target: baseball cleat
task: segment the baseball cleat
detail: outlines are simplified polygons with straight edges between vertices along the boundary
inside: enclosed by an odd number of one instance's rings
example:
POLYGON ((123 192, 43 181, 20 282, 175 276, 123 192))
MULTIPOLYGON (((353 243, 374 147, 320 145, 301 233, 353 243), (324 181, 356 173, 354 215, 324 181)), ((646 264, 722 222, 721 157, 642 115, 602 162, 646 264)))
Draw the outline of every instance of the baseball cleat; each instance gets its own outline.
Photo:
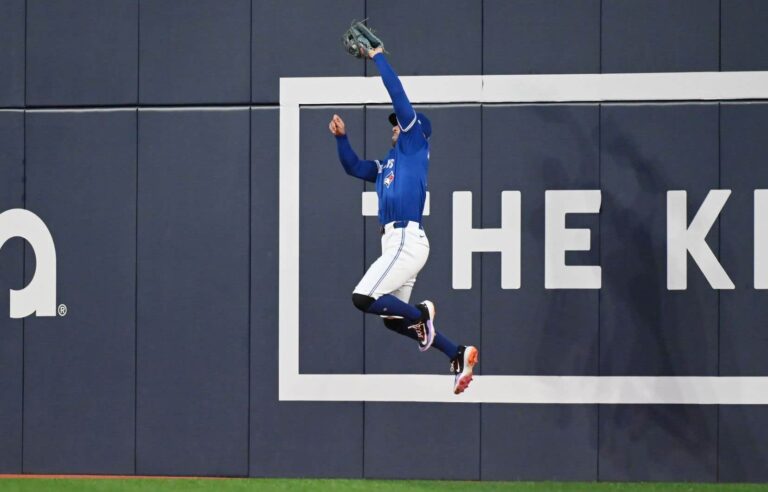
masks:
POLYGON ((435 330, 433 322, 436 312, 435 305, 430 301, 426 300, 421 303, 418 306, 426 319, 416 324, 408 327, 415 331, 418 337, 419 349, 422 353, 430 348, 435 338, 435 330))
POLYGON ((451 360, 451 372, 455 375, 454 384, 454 394, 459 394, 466 390, 473 378, 473 368, 479 360, 479 351, 473 346, 465 346, 461 345, 459 349, 457 356, 451 360))

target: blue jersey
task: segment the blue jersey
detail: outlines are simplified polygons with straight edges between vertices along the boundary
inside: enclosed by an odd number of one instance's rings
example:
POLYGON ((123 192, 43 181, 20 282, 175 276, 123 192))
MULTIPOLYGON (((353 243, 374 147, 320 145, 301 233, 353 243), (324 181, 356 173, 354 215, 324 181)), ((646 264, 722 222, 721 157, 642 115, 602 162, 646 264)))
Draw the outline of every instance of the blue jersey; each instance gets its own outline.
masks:
POLYGON ((375 161, 377 166, 376 188, 379 204, 379 220, 382 225, 394 221, 410 221, 421 222, 426 196, 429 165, 429 145, 424 136, 415 134, 422 131, 421 126, 418 122, 407 132, 401 132, 398 142, 385 159, 375 161), (415 151, 405 152, 411 140, 421 140, 421 144, 415 151))
POLYGON ((347 173, 370 182, 375 182, 379 203, 379 220, 382 225, 394 221, 408 221, 421 222, 426 197, 429 162, 429 142, 428 138, 431 133, 431 126, 424 116, 416 113, 411 105, 397 76, 388 63, 383 54, 377 54, 373 59, 380 72, 385 86, 391 98, 401 132, 395 146, 384 159, 373 161, 359 159, 352 149, 346 135, 337 137, 337 146, 340 159, 347 173))

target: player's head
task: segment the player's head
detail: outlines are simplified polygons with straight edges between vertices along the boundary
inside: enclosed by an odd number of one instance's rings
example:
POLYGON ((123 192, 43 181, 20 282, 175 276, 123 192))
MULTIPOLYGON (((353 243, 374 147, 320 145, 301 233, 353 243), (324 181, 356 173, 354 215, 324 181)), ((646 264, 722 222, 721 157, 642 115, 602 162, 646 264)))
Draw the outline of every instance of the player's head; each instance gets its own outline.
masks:
MULTIPOLYGON (((422 113, 417 113, 417 120, 421 127, 427 141, 431 136, 432 129, 430 120, 422 113)), ((396 113, 391 113, 388 118, 389 121, 392 126, 392 145, 395 145, 399 137, 401 130, 396 117, 396 113)))

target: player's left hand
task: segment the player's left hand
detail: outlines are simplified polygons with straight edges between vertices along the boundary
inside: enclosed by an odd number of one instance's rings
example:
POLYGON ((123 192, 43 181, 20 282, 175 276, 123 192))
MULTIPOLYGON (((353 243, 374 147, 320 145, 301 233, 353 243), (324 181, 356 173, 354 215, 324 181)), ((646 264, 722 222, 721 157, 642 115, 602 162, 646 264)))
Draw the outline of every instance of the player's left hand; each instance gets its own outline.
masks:
POLYGON ((368 28, 363 22, 353 22, 349 29, 342 35, 342 42, 346 51, 357 58, 364 58, 368 57, 373 58, 374 55, 384 51, 384 42, 374 34, 373 30, 368 28))
POLYGON ((373 49, 369 50, 368 51, 368 58, 373 59, 375 55, 379 54, 384 52, 384 47, 380 46, 373 49))
POLYGON ((344 121, 336 114, 334 114, 329 124, 329 129, 332 134, 337 137, 342 136, 346 134, 344 121))

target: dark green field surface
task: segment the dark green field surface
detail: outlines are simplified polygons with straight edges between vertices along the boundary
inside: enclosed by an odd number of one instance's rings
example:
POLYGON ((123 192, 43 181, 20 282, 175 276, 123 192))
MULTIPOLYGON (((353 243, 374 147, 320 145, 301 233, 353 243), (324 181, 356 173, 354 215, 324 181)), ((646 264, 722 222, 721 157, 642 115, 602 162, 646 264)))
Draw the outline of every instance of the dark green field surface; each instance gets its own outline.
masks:
POLYGON ((548 482, 470 482, 424 481, 347 480, 281 479, 177 479, 143 478, 0 478, 0 491, 42 492, 47 491, 149 491, 171 492, 192 491, 211 492, 218 491, 229 492, 251 491, 268 492, 296 491, 341 492, 376 491, 410 492, 423 491, 470 491, 531 492, 616 492, 620 491, 635 492, 749 492, 768 491, 768 484, 701 484, 679 483, 570 483, 548 482))

